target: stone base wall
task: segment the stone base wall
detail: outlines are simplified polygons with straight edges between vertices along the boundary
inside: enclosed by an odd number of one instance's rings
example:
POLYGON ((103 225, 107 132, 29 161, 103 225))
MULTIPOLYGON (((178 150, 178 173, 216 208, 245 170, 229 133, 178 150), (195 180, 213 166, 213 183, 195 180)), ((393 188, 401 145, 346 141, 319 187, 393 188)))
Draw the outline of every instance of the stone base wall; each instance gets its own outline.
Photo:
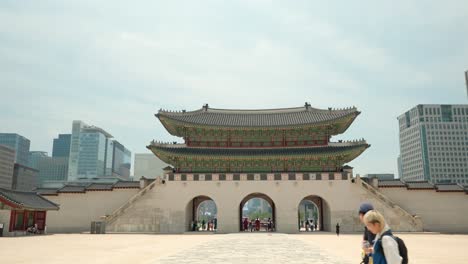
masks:
POLYGON ((311 195, 321 197, 324 204, 324 219, 323 223, 325 231, 334 232, 336 223, 340 224, 342 232, 362 232, 363 226, 359 220, 357 211, 361 202, 368 201, 372 202, 376 208, 384 213, 393 229, 397 231, 422 231, 421 224, 406 212, 390 204, 350 179, 324 180, 282 180, 252 181, 244 180, 236 181, 232 180, 224 181, 184 181, 174 177, 174 180, 167 181, 159 179, 155 186, 130 205, 117 217, 107 225, 107 232, 141 232, 182 233, 188 231, 191 219, 191 201, 197 196, 208 196, 216 203, 218 210, 218 233, 224 233, 239 232, 240 220, 239 209, 241 201, 247 196, 254 193, 259 193, 269 196, 274 203, 276 214, 276 232, 291 233, 298 233, 298 207, 302 199, 311 195))

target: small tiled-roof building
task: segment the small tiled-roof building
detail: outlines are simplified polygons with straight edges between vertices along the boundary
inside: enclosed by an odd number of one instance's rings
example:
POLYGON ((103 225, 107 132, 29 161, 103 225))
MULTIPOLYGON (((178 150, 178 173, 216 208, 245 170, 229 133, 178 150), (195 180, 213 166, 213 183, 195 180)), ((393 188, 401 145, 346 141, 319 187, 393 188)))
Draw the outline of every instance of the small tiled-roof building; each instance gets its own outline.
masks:
POLYGON ((40 231, 44 232, 46 225, 46 219, 47 211, 52 210, 59 210, 59 205, 52 202, 35 192, 29 192, 17 191, 0 188, 0 227, 3 227, 3 235, 13 235, 25 233, 28 227, 35 226, 40 231))

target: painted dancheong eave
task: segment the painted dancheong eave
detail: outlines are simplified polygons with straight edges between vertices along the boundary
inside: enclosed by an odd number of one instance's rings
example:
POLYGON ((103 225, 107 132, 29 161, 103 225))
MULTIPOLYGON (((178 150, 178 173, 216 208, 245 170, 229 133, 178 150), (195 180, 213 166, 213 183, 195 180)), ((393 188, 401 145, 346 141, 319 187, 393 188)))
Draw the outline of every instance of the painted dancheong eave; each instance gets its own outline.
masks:
POLYGON ((344 164, 353 160, 366 150, 370 145, 363 141, 356 141, 358 142, 334 143, 331 145, 320 147, 271 148, 200 148, 188 147, 183 144, 162 144, 154 143, 148 146, 151 151, 163 161, 174 166, 178 172, 256 172, 313 171, 341 171, 344 164))

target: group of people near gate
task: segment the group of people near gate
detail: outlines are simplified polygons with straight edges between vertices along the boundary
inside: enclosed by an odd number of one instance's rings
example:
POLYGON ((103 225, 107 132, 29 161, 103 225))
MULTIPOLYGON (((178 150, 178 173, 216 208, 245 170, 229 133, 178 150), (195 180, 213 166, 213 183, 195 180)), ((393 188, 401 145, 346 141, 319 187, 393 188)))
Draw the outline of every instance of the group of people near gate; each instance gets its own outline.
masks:
POLYGON ((318 230, 317 221, 315 221, 312 219, 308 219, 305 221, 301 221, 300 226, 300 227, 304 227, 305 231, 307 232, 316 231, 318 230))
POLYGON ((269 218, 265 221, 262 222, 259 218, 249 220, 248 218, 244 218, 242 222, 242 231, 248 231, 252 232, 257 231, 261 231, 263 225, 265 231, 274 231, 274 224, 271 218, 269 218))
MULTIPOLYGON (((382 214, 374 209, 373 205, 369 203, 364 203, 360 205, 358 213, 360 220, 365 226, 362 247, 362 260, 361 264, 408 264, 408 254, 406 246, 402 239, 394 236, 390 228, 387 224, 382 214)), ((339 226, 337 223, 337 234, 339 234, 339 226)))
POLYGON ((217 218, 216 218, 207 221, 206 222, 204 218, 202 221, 198 221, 196 220, 191 222, 191 230, 194 231, 213 231, 217 230, 217 218))

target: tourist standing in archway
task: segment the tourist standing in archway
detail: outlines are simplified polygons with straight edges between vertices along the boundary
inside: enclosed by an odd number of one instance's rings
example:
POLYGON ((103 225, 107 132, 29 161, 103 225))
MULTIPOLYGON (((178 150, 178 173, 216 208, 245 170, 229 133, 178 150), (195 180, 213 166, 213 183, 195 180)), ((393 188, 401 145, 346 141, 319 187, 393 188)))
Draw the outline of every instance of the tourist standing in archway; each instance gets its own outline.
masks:
POLYGON ((260 231, 260 221, 258 217, 255 221, 255 227, 256 231, 260 231))

